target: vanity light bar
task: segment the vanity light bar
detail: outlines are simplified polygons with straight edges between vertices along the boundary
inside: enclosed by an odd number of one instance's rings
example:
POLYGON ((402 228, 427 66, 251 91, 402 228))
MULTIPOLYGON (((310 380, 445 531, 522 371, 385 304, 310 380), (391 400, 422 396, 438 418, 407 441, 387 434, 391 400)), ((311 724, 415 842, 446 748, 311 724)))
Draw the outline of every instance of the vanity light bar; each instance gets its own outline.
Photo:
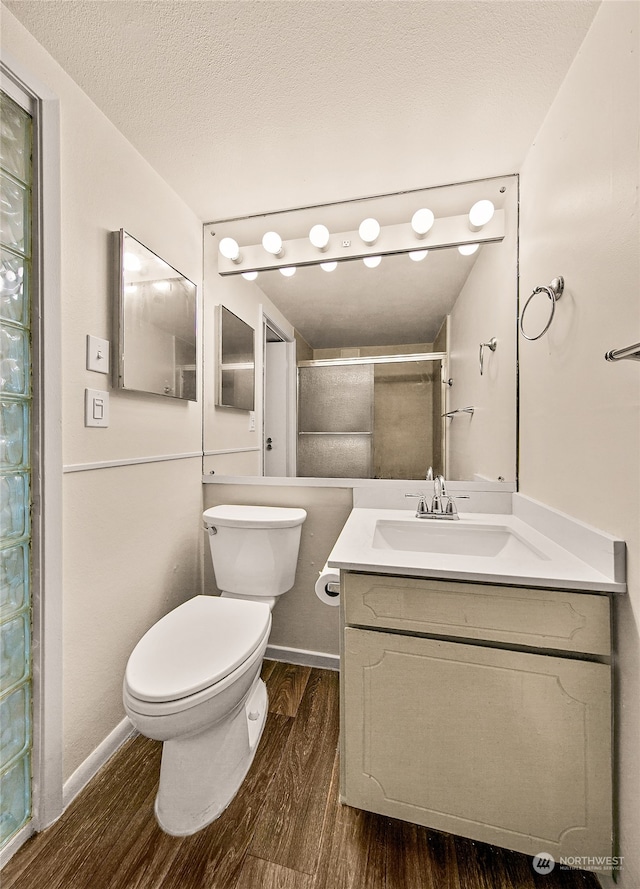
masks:
POLYGON ((438 218, 424 237, 418 239, 410 223, 405 223, 383 226, 374 244, 368 246, 361 241, 357 230, 331 234, 327 247, 321 254, 310 242, 308 236, 283 242, 280 257, 267 253, 261 244, 241 247, 241 260, 233 261, 218 253, 218 273, 223 276, 241 274, 248 271, 262 271, 294 266, 317 265, 321 262, 360 259, 371 256, 381 256, 405 253, 416 250, 439 249, 464 245, 489 243, 501 241, 505 235, 505 210, 496 210, 492 218, 477 232, 470 231, 468 214, 438 218))

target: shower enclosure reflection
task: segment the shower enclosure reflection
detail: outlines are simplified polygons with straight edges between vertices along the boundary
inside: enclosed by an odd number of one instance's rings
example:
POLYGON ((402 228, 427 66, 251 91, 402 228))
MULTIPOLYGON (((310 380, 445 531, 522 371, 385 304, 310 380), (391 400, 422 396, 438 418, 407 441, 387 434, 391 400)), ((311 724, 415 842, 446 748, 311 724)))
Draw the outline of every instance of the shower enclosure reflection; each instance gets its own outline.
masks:
POLYGON ((383 478, 424 478, 429 466, 438 474, 443 473, 444 435, 445 428, 442 416, 442 375, 443 355, 439 353, 416 360, 379 361, 375 359, 346 359, 341 363, 328 361, 302 362, 298 370, 298 477, 383 478))

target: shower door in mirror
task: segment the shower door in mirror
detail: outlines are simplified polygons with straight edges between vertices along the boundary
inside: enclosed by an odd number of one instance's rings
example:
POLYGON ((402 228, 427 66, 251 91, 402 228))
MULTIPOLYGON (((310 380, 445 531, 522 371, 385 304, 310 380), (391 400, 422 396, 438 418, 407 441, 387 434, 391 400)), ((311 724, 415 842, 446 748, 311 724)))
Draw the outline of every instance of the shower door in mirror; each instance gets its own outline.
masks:
POLYGON ((298 373, 298 476, 308 477, 368 478, 372 476, 373 394, 373 365, 355 365, 351 366, 300 367, 298 373))
POLYGON ((430 468, 434 474, 444 474, 445 449, 444 445, 442 361, 437 353, 414 360, 394 360, 392 356, 375 356, 357 359, 301 362, 298 371, 298 476, 336 478, 423 479, 430 468))
POLYGON ((31 685, 31 594, 30 590, 31 558, 30 498, 31 482, 30 436, 32 419, 30 305, 31 276, 32 182, 32 118, 3 91, 0 95, 2 124, 0 148, 0 575, 0 849, 31 817, 32 690, 31 685))

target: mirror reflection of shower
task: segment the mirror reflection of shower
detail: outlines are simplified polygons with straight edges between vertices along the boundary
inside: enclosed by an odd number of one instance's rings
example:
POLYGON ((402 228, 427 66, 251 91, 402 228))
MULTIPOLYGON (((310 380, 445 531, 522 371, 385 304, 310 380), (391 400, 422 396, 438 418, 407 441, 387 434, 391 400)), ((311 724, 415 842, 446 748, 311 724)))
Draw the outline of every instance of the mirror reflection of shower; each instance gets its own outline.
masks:
POLYGON ((297 473, 299 477, 354 478, 425 478, 430 467, 437 474, 444 474, 446 447, 444 437, 447 430, 443 420, 444 353, 419 353, 410 355, 373 355, 300 362, 298 369, 298 448, 297 473))

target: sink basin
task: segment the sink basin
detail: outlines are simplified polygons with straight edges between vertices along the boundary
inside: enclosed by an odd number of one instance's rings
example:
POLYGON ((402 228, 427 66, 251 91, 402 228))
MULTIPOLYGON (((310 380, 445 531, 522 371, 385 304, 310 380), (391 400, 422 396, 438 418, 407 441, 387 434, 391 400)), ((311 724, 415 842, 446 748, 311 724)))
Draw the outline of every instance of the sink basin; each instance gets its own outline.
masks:
POLYGON ((418 519, 410 521, 378 520, 375 525, 372 548, 412 552, 507 559, 535 558, 548 561, 548 557, 536 549, 505 525, 468 525, 458 522, 452 523, 418 519))

